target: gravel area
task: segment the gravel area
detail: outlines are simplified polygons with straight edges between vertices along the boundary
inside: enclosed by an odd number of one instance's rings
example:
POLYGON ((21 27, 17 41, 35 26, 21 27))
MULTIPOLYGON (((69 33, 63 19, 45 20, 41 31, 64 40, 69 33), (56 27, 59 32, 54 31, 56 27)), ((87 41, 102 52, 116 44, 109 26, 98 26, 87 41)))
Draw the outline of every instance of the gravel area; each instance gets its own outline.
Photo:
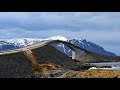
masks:
POLYGON ((32 76, 32 72, 31 65, 30 61, 28 60, 27 59, 23 54, 24 53, 15 53, 17 54, 2 55, 0 57, 0 78, 28 78, 32 76))

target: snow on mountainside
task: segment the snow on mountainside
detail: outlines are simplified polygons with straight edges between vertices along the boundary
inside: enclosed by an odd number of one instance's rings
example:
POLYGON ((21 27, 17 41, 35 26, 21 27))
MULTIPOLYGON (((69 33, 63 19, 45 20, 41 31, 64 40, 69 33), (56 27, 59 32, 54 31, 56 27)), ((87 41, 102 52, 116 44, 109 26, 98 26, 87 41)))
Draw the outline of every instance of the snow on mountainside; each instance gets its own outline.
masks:
POLYGON ((31 45, 38 42, 43 41, 40 39, 36 39, 24 38, 21 38, 17 39, 1 39, 0 42, 0 51, 8 50, 13 49, 15 49, 26 46, 31 45))
POLYGON ((59 40, 64 41, 68 41, 68 39, 60 35, 58 36, 50 37, 46 39, 43 40, 59 40))
MULTIPOLYGON (((69 42, 79 47, 81 47, 90 51, 105 55, 112 56, 117 56, 113 53, 105 51, 102 47, 91 42, 88 42, 88 41, 84 39, 82 40, 83 39, 77 40, 79 39, 73 39, 69 40, 66 38, 60 35, 59 36, 55 36, 44 39, 39 39, 25 38, 11 39, 1 39, 0 42, 0 51, 8 50, 13 49, 14 49, 30 45, 34 44, 38 42, 40 42, 44 40, 60 40, 69 42)), ((60 43, 55 46, 58 50, 59 50, 67 55, 71 56, 72 51, 65 45, 61 43, 60 43)), ((81 51, 79 50, 76 52, 78 53, 81 51)))
POLYGON ((51 37, 44 39, 39 39, 33 38, 35 39, 31 38, 25 38, 11 39, 0 39, 0 51, 8 50, 15 49, 26 46, 34 44, 38 42, 40 42, 44 40, 59 40, 66 41, 68 40, 64 37, 60 35, 58 36, 51 37))
POLYGON ((76 40, 78 39, 73 39, 68 41, 75 45, 83 48, 96 53, 110 56, 117 56, 115 54, 104 50, 104 48, 98 45, 86 40, 87 39, 76 40))
POLYGON ((17 46, 26 46, 31 45, 39 41, 42 41, 42 39, 37 39, 25 38, 21 38, 19 39, 7 39, 4 41, 11 43, 13 43, 17 46))

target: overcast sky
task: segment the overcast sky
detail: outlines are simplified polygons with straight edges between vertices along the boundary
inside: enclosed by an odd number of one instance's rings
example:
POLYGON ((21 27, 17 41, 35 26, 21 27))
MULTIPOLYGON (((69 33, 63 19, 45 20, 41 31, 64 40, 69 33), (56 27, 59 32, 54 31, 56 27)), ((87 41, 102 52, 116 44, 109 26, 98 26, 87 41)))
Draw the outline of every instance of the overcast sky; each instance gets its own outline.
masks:
POLYGON ((113 52, 119 55, 120 55, 120 12, 0 12, 0 38, 42 38, 46 38, 51 36, 62 35, 67 38, 69 39, 74 38, 83 39, 87 39, 87 40, 95 43, 105 48, 105 50, 113 52))

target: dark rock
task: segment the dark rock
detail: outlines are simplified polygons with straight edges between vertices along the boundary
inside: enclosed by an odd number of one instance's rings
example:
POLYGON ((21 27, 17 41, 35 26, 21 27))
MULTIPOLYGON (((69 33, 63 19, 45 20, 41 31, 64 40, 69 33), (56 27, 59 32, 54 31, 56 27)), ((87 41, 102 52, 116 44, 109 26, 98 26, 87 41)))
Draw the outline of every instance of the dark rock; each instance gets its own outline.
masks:
POLYGON ((112 68, 112 66, 95 66, 98 68, 112 68))
POLYGON ((32 70, 31 67, 32 69, 30 61, 28 60, 27 59, 23 54, 24 53, 15 53, 17 54, 2 55, 0 55, 0 78, 30 78, 32 75, 32 70))

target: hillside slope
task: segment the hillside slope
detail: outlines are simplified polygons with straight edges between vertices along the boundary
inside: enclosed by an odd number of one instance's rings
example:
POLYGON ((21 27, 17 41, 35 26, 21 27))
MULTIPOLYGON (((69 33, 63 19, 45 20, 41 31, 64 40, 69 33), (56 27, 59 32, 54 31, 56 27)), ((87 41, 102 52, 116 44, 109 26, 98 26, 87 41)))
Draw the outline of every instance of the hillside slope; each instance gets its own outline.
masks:
POLYGON ((76 59, 84 62, 90 63, 97 62, 95 63, 102 62, 119 62, 120 61, 120 57, 116 56, 117 57, 113 56, 108 56, 95 53, 91 52, 84 51, 82 52, 76 56, 76 59))
MULTIPOLYGON (((0 78, 29 78, 33 77, 32 65, 31 64, 30 60, 28 60, 28 58, 22 53, 24 52, 21 52, 17 53, 4 55, 0 55, 0 78)), ((62 67, 62 68, 75 70, 79 68, 80 69, 84 68, 80 63, 76 61, 71 59, 71 58, 64 54, 59 51, 52 46, 48 45, 45 46, 41 48, 38 48, 34 50, 32 50, 34 54, 38 61, 38 64, 46 64, 53 63, 62 67)))
POLYGON ((74 69, 82 66, 80 66, 81 64, 75 60, 72 59, 66 55, 62 53, 54 47, 50 45, 47 45, 45 46, 44 47, 32 50, 37 58, 39 63, 43 63, 41 64, 48 63, 54 63, 68 69, 74 69))

